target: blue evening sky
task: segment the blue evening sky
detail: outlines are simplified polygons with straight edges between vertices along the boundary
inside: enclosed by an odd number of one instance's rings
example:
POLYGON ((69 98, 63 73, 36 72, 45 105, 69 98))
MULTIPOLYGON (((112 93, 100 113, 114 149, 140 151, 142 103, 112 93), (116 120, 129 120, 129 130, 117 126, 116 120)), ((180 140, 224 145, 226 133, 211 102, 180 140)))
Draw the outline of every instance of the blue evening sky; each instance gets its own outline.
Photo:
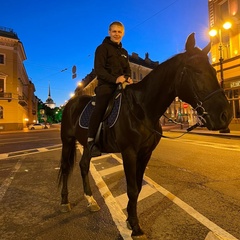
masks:
POLYGON ((101 0, 69 0, 65 1, 61 0, 56 1, 46 0, 9 0, 1 2, 1 9, 0 26, 10 28, 17 33, 20 40, 23 44, 27 58, 24 63, 29 78, 34 83, 36 90, 35 95, 44 102, 48 96, 48 89, 49 83, 51 88, 51 97, 59 107, 63 103, 70 98, 70 93, 74 92, 78 82, 82 80, 93 68, 94 53, 96 48, 108 34, 108 27, 111 22, 117 20, 122 22, 125 26, 125 35, 122 42, 124 47, 128 50, 129 54, 133 52, 138 53, 140 57, 144 58, 147 51, 151 60, 161 62, 180 52, 184 51, 184 47, 187 36, 191 33, 195 31, 197 45, 201 48, 205 47, 209 40, 208 33, 209 24, 208 17, 208 0, 123 0, 119 1, 101 0), (77 78, 72 79, 72 68, 75 64, 77 68, 77 78))

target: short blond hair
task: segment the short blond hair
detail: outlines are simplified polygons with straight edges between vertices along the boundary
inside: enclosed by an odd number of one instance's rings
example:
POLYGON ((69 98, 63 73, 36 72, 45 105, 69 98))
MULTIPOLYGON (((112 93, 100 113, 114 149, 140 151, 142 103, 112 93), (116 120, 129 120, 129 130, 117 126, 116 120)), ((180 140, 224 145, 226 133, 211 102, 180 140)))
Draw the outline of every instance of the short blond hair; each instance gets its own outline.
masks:
POLYGON ((111 30, 111 28, 113 25, 117 25, 118 26, 123 27, 124 30, 124 25, 119 21, 116 21, 112 22, 109 26, 109 30, 111 30))

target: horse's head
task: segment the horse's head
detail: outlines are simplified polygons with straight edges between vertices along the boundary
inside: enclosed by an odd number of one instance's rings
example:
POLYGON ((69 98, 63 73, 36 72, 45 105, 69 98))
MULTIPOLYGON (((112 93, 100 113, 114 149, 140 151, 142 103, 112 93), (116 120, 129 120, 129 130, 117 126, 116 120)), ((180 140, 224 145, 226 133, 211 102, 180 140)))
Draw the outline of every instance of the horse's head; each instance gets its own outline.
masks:
POLYGON ((225 95, 223 90, 220 86, 216 76, 216 72, 209 62, 208 56, 207 55, 210 50, 210 43, 202 50, 196 47, 195 46, 195 38, 193 32, 188 38, 185 46, 186 52, 182 54, 183 58, 182 60, 184 64, 180 74, 181 75, 178 79, 177 88, 177 95, 184 101, 189 103, 197 112, 199 118, 201 122, 205 126, 210 130, 218 130, 227 128, 232 118, 232 111, 229 103, 225 95))

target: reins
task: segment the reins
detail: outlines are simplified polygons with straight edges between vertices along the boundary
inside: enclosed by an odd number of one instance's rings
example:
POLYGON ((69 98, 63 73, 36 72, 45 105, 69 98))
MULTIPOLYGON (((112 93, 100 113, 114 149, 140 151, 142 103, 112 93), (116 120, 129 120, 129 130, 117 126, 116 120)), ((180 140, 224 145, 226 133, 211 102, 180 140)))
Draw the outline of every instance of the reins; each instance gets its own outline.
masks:
MULTIPOLYGON (((161 136, 162 138, 175 139, 179 138, 183 136, 191 131, 196 128, 200 126, 204 126, 203 125, 202 121, 198 118, 198 122, 195 124, 186 129, 186 132, 185 132, 180 135, 176 137, 169 137, 164 135, 158 131, 154 129, 150 128, 139 119, 134 112, 135 111, 132 111, 130 104, 129 106, 129 101, 127 97, 126 100, 127 98, 127 103, 131 112, 135 118, 139 121, 141 121, 143 126, 153 133, 155 133, 161 136)), ((171 119, 175 124, 180 124, 175 121, 171 119)), ((121 86, 119 86, 119 89, 121 89, 121 86)), ((162 116, 166 117, 165 115, 162 116)), ((133 96, 134 98, 136 97, 134 96, 133 96)), ((170 119, 169 117, 168 119, 170 119)))
MULTIPOLYGON (((196 107, 192 109, 195 110, 197 113, 197 119, 198 117, 197 123, 187 128, 185 132, 180 135, 176 137, 169 137, 164 135, 158 131, 154 129, 149 128, 146 124, 142 122, 142 125, 144 125, 144 127, 148 129, 152 132, 157 134, 164 138, 172 139, 176 139, 181 137, 195 129, 195 128, 204 126, 204 123, 206 123, 204 116, 208 115, 208 113, 203 106, 203 103, 209 99, 216 94, 217 94, 224 91, 222 90, 224 89, 220 88, 214 91, 209 94, 201 101, 198 96, 194 88, 194 84, 192 84, 192 90, 194 97, 194 98, 196 101, 196 107)), ((184 77, 184 76, 187 72, 188 68, 185 66, 184 66, 181 72, 180 77, 180 83, 181 83, 184 77)), ((188 61, 192 59, 198 57, 202 57, 198 55, 192 55, 188 60, 188 61)), ((135 111, 131 111, 135 118, 141 121, 142 120, 138 119, 134 112, 135 111)), ((175 121, 171 119, 171 121, 175 123, 176 124, 180 124, 175 121)), ((130 105, 129 105, 129 109, 131 109, 130 105)), ((128 99, 127 102, 129 104, 128 99)), ((162 116, 166 117, 165 115, 162 116)), ((193 79, 191 78, 190 78, 191 80, 193 79)))
MULTIPOLYGON (((186 129, 186 132, 185 132, 180 135, 176 137, 169 137, 162 134, 156 130, 154 130, 154 132, 161 136, 161 137, 171 139, 176 139, 181 137, 193 130, 198 127, 201 127, 202 126, 202 122, 201 124, 200 121, 195 124, 191 126, 186 129)), ((162 115, 169 120, 171 120, 174 124, 181 125, 182 127, 182 123, 179 123, 172 119, 168 117, 164 114, 162 115)))

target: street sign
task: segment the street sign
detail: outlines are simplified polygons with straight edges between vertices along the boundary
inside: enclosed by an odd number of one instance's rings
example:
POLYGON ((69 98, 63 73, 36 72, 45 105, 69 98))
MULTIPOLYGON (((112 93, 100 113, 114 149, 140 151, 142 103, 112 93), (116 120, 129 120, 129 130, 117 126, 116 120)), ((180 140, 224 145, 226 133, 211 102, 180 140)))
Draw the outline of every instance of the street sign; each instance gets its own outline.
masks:
POLYGON ((75 64, 72 68, 72 79, 76 78, 77 76, 76 71, 76 67, 75 64))

